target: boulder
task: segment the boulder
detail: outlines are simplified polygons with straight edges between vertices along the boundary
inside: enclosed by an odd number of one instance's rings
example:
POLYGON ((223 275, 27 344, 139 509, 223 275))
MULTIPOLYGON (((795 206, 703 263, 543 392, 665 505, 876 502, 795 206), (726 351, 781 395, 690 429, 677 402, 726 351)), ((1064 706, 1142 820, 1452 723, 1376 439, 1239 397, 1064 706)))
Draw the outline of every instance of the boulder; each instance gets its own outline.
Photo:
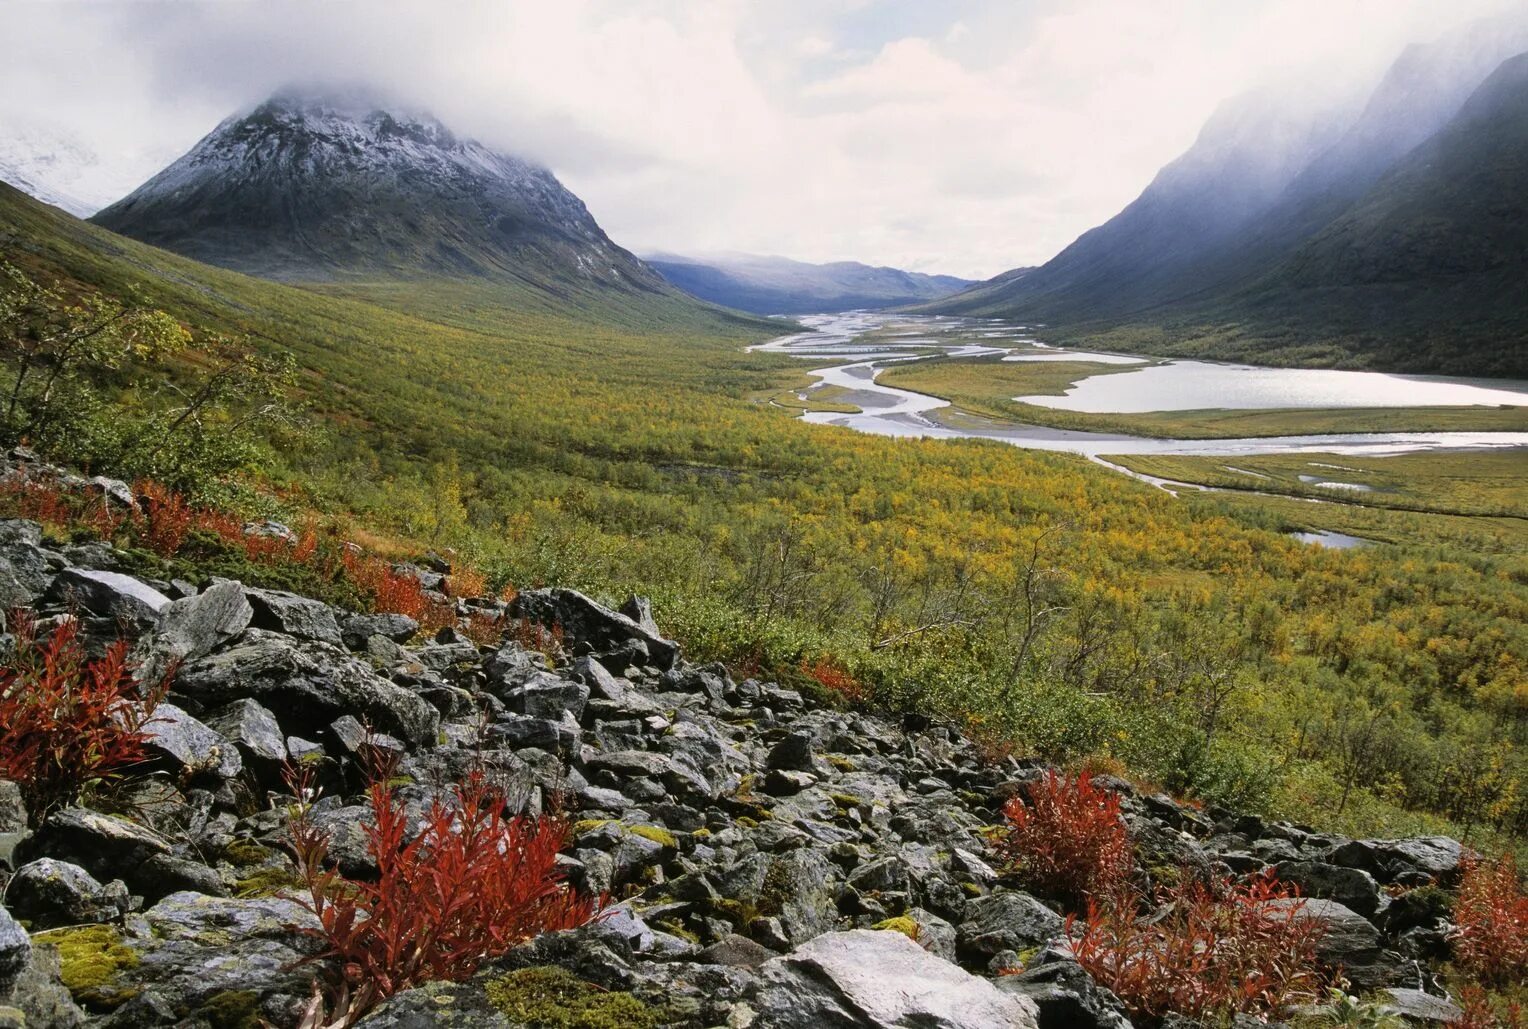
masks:
POLYGON ((0 779, 0 833, 14 833, 24 831, 27 827, 28 815, 19 784, 10 780, 0 779))
POLYGON ((509 710, 515 713, 538 718, 557 720, 567 713, 575 720, 581 719, 590 694, 590 687, 582 682, 541 671, 533 673, 523 684, 509 688, 501 696, 509 710))
POLYGON ((154 630, 139 641, 135 655, 142 667, 144 678, 157 679, 179 663, 204 656, 245 629, 253 616, 253 611, 245 596, 244 588, 238 582, 226 581, 215 584, 202 593, 172 601, 161 610, 154 630))
POLYGON ((113 817, 80 807, 70 807, 51 813, 30 837, 17 847, 17 860, 25 861, 49 857, 77 864, 99 880, 123 879, 131 890, 139 893, 141 867, 152 856, 169 853, 170 847, 159 834, 126 819, 113 817))
POLYGON ((1355 840, 1342 843, 1328 852, 1325 859, 1334 864, 1367 871, 1383 883, 1390 883, 1406 872, 1419 872, 1431 878, 1447 878, 1458 871, 1462 855, 1461 845, 1455 840, 1445 837, 1419 837, 1397 840, 1355 840))
POLYGON ((29 933, 22 928, 5 908, 0 907, 0 993, 9 991, 30 962, 32 949, 29 933))
POLYGON ((763 981, 757 1000, 757 1029, 796 1029, 807 1026, 877 1029, 1018 1029, 1037 1026, 1037 1008, 1027 997, 1006 995, 988 982, 928 953, 902 933, 865 930, 828 933, 802 944, 786 956, 769 961, 759 970, 763 981))
POLYGON ((1050 947, 1041 952, 1021 973, 1001 976, 996 981, 997 988, 1004 993, 1026 997, 1036 1004, 1040 1029, 1130 1029, 1131 1024, 1123 1007, 1113 993, 1097 984, 1064 947, 1050 947))
POLYGON ((144 727, 149 749, 168 759, 190 777, 204 776, 227 780, 238 776, 243 768, 240 753, 235 745, 176 705, 160 702, 144 727))
POLYGON ((153 628, 157 623, 160 613, 171 604, 170 598, 132 576, 115 572, 76 568, 65 568, 54 578, 41 599, 41 603, 67 609, 76 607, 88 613, 142 630, 153 628))
POLYGON ((285 740, 274 714, 268 709, 256 701, 244 697, 207 713, 206 722, 208 727, 236 746, 246 760, 265 764, 268 770, 285 762, 288 758, 285 740))
POLYGON ((1316 953, 1320 962, 1329 968, 1340 968, 1356 992, 1368 992, 1395 984, 1405 967, 1398 955, 1384 949, 1382 936, 1372 923, 1340 903, 1321 899, 1291 898, 1272 902, 1276 910, 1298 909, 1298 918, 1317 920, 1323 924, 1324 935, 1316 953))
POLYGON ((1028 894, 1007 890, 1000 890, 985 896, 972 899, 965 907, 965 919, 958 928, 960 952, 972 960, 985 961, 1003 951, 1023 951, 1040 946, 1061 935, 1064 925, 1062 918, 1038 900, 1028 894))
POLYGON ((349 614, 341 622, 341 636, 345 645, 355 651, 364 650, 371 636, 380 635, 395 643, 405 644, 419 632, 419 623, 409 616, 393 613, 349 614))
POLYGON ((547 627, 560 626, 565 634, 565 641, 587 653, 597 654, 618 649, 623 644, 633 641, 643 643, 654 664, 663 669, 671 668, 678 659, 678 646, 623 614, 610 610, 575 590, 554 588, 528 591, 518 594, 512 609, 513 613, 547 627))
POLYGON ((270 709, 288 734, 312 737, 343 714, 352 714, 380 730, 416 744, 434 745, 440 718, 435 708, 416 694, 377 675, 367 664, 332 646, 251 628, 211 655, 186 663, 177 674, 173 692, 205 709, 219 707, 240 699, 253 699, 270 709))
POLYGON ((1449 999, 1428 994, 1416 989, 1390 988, 1380 994, 1381 1010, 1385 1013, 1403 1020, 1409 1024, 1455 1025, 1464 1018, 1464 1011, 1449 999))
POLYGON ((1306 897, 1334 900, 1368 919, 1380 908, 1382 897, 1380 886, 1368 872, 1353 868, 1313 861, 1284 861, 1275 865, 1274 872, 1280 880, 1295 884, 1306 897))
POLYGON ((253 588, 246 588, 245 593, 253 612, 253 623, 256 627, 303 639, 318 641, 338 647, 343 645, 340 629, 332 608, 322 602, 285 592, 253 588))
POLYGON ((29 922, 34 931, 64 925, 112 921, 119 919, 128 911, 130 899, 125 885, 119 880, 105 886, 79 865, 43 857, 19 868, 6 887, 4 902, 9 910, 29 922))

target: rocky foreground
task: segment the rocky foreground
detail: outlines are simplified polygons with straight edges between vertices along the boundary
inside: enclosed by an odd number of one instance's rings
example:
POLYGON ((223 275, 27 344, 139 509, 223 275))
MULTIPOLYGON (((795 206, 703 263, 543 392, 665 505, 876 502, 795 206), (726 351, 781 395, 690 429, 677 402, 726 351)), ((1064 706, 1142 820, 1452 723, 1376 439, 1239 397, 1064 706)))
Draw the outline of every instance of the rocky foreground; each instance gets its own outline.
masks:
MULTIPOLYGON (((49 546, 35 523, 0 521, 0 607, 34 609, 42 619, 74 613, 97 646, 125 631, 148 669, 179 666, 154 724, 155 773, 93 804, 56 810, 31 831, 15 785, 0 782, 0 852, 10 866, 0 919, 0 1025, 293 1026, 312 992, 312 917, 293 899, 282 769, 295 762, 314 770, 324 793, 313 810, 344 873, 363 876, 368 866, 358 756, 367 738, 396 752, 400 794, 422 810, 443 784, 485 767, 533 812, 560 806, 577 822, 566 869, 573 884, 611 896, 615 912, 581 929, 540 937, 461 984, 437 983, 396 995, 360 1023, 372 1027, 556 1025, 1038 1027, 1128 1027, 1122 1008, 1068 955, 1062 915, 1000 877, 982 834, 1008 798, 1044 773, 1033 761, 983 762, 971 742, 945 726, 844 712, 768 682, 734 682, 723 667, 688 664, 638 600, 614 612, 569 589, 534 590, 513 601, 456 601, 459 610, 561 627, 566 658, 556 663, 515 643, 483 648, 451 628, 425 640, 407 616, 342 612, 310 599, 223 582, 146 581, 120 573, 124 557, 103 544, 49 546), (568 1001, 566 972, 605 990, 568 1001)), ((1403 891, 1453 877, 1461 849, 1452 839, 1351 840, 1223 811, 1201 812, 1115 780, 1145 876, 1183 866, 1249 873, 1270 867, 1311 896, 1302 913, 1326 924, 1322 956, 1361 991, 1382 991, 1415 1021, 1445 1020, 1458 1011, 1432 991, 1426 963, 1446 952, 1447 909, 1434 890, 1403 891)))

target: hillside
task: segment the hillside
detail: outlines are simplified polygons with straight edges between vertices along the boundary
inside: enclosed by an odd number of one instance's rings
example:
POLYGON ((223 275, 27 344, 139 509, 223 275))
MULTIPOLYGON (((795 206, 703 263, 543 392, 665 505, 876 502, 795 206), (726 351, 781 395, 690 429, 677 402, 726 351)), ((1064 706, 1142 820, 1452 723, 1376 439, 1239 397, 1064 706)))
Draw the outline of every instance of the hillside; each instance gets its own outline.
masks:
POLYGON ((608 239, 582 202, 544 168, 457 136, 432 116, 374 98, 366 92, 283 90, 248 113, 228 118, 188 152, 123 199, 96 214, 92 220, 106 228, 210 264, 286 281, 432 276, 464 276, 522 282, 556 294, 593 287, 627 293, 663 293, 667 288, 654 272, 608 239))
POLYGON ((815 264, 768 256, 728 254, 694 257, 654 253, 645 260, 672 284, 703 300, 758 314, 809 314, 898 306, 946 296, 971 285, 971 281, 949 276, 923 274, 847 261, 815 264))
MULTIPOLYGON (((1523 29, 1493 25, 1405 52, 1348 124, 1340 118, 1306 139, 1314 145, 1262 178, 1244 162, 1216 161, 1215 128, 1229 113, 1217 115, 1188 154, 1165 170, 1138 201, 1037 270, 1016 280, 996 280, 922 309, 1045 321, 1053 338, 1155 352, 1257 361, 1519 376, 1525 371, 1523 348, 1500 345, 1528 331, 1528 317, 1510 283, 1522 274, 1521 223, 1515 200, 1527 175, 1518 150, 1521 129, 1503 93, 1519 87, 1494 73, 1504 57, 1528 44, 1523 29), (1412 219, 1409 242, 1392 235, 1383 246, 1414 244, 1424 222, 1431 221, 1427 260, 1411 259, 1406 277, 1392 261, 1384 284, 1370 276, 1319 289, 1296 269, 1316 267, 1317 254, 1396 201, 1386 198, 1396 177, 1405 182, 1412 219), (1481 204, 1495 206, 1500 218, 1459 217, 1458 196, 1480 158, 1492 163, 1481 204), (1453 178, 1416 169, 1445 157, 1446 147, 1458 147, 1453 178), (1227 222, 1220 201, 1234 197, 1234 216, 1227 222), (1494 271, 1480 267, 1483 252, 1490 252, 1494 271), (1185 178, 1185 168, 1203 170, 1201 178, 1185 178)), ((1372 239, 1342 259, 1357 262, 1378 259, 1380 245, 1372 239)), ((1263 154, 1263 130, 1255 130, 1248 146, 1263 154)))

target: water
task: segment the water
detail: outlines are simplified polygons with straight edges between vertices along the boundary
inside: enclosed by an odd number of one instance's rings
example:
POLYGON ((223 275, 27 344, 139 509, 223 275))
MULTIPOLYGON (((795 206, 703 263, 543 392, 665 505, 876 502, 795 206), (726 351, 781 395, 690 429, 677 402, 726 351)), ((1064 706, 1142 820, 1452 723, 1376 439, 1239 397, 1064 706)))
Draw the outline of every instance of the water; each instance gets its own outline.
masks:
POLYGON ((1171 361, 1121 373, 1088 377, 1075 384, 1062 396, 1029 396, 1017 398, 1023 402, 1061 410, 1094 413, 1133 413, 1219 409, 1264 409, 1499 405, 1528 406, 1528 383, 1333 370, 1267 368, 1196 361, 1171 361))
MULTIPOLYGON (((1002 325, 971 319, 887 315, 871 311, 800 318, 812 331, 764 343, 752 349, 788 354, 820 362, 812 372, 822 383, 843 386, 850 394, 840 399, 862 408, 860 415, 812 411, 801 416, 811 423, 837 425, 880 435, 938 438, 988 438, 1027 448, 1077 453, 1098 461, 1101 456, 1143 454, 1232 457, 1268 453, 1327 453, 1380 456, 1432 449, 1528 447, 1528 432, 1415 432, 1349 433, 1210 440, 1173 440, 1025 425, 977 423, 955 427, 929 416, 951 406, 945 400, 875 382, 885 367, 938 355, 969 357, 995 355, 1033 359, 1039 352, 1087 360, 1086 352, 1070 352, 1031 340, 1032 327, 1002 325)), ((1218 387, 1231 397, 1301 397, 1308 403, 1268 402, 1257 406, 1354 406, 1331 402, 1331 381, 1353 382, 1368 406, 1408 407, 1433 402, 1446 391, 1454 403, 1509 403, 1528 406, 1528 384, 1496 382, 1488 387, 1471 380, 1216 365, 1205 362, 1176 362, 1088 378, 1078 385, 1134 379, 1156 369, 1189 366, 1214 370, 1218 387)), ((1177 410, 1140 394, 1128 411, 1177 410)), ((1169 382, 1167 405, 1181 403, 1187 387, 1169 382)), ((1192 409, 1240 405, 1210 401, 1197 394, 1192 409)))
POLYGON ((1322 530, 1311 532, 1293 532, 1288 535, 1303 542, 1331 549, 1353 549, 1369 545, 1372 541, 1338 532, 1322 530))

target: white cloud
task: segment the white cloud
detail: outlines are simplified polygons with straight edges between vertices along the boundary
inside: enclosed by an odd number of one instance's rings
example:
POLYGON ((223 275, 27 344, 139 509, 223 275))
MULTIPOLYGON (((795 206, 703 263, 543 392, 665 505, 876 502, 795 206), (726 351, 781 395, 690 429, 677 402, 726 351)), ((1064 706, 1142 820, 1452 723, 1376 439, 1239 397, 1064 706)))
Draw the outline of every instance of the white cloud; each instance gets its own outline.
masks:
POLYGON ((460 130, 544 160, 581 195, 614 238, 635 249, 762 251, 815 260, 850 258, 979 276, 1044 259, 1134 197, 1160 166, 1182 151, 1220 100, 1269 75, 1293 75, 1312 63, 1370 76, 1405 44, 1506 6, 1511 0, 1455 0, 1444 11, 1432 0, 1157 0, 1043 0, 1022 6, 999 0, 933 6, 918 0, 557 0, 373 0, 369 2, 83 3, 7 0, 0 4, 0 36, 11 42, 0 72, 0 104, 58 121, 145 176, 165 148, 185 148, 227 113, 291 78, 366 77, 433 108, 460 130))

